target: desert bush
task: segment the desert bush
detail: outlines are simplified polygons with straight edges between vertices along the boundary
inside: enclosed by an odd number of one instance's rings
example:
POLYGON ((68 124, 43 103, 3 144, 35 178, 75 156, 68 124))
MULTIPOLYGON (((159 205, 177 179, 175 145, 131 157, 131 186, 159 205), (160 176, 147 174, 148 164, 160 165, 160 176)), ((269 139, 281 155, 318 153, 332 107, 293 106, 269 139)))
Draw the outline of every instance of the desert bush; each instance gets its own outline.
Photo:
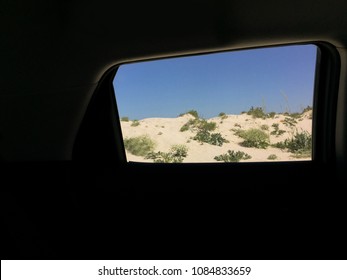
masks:
POLYGON ((245 131, 246 130, 240 129, 232 129, 230 130, 234 132, 234 135, 238 136, 242 138, 242 136, 245 131))
POLYGON ((193 119, 195 120, 190 120, 185 123, 181 128, 180 131, 183 132, 195 127, 196 127, 197 122, 200 120, 196 119, 193 119))
POLYGON ((289 116, 290 117, 294 119, 298 119, 303 115, 300 113, 296 112, 294 113, 290 113, 289 116))
POLYGON ((221 146, 224 144, 222 143, 228 143, 229 141, 227 140, 223 137, 222 137, 221 133, 212 133, 210 137, 210 139, 208 143, 212 145, 221 146))
POLYGON ((188 149, 185 145, 181 144, 176 144, 178 145, 173 145, 170 150, 171 154, 172 152, 173 157, 178 158, 184 158, 186 157, 188 153, 188 149))
POLYGON ((216 123, 214 122, 209 122, 205 120, 199 120, 196 125, 200 130, 212 131, 216 129, 216 123))
POLYGON ((199 115, 197 111, 195 110, 190 110, 185 113, 181 113, 179 116, 183 116, 187 114, 189 114, 193 116, 194 118, 198 119, 199 117, 199 115))
POLYGON ((312 139, 311 135, 308 132, 304 131, 299 133, 298 132, 294 134, 292 138, 290 139, 284 140, 286 141, 286 145, 289 151, 293 153, 297 153, 301 154, 309 152, 311 153, 312 143, 312 139))
POLYGON ((154 149, 155 145, 155 142, 150 138, 146 135, 142 135, 140 136, 129 138, 125 138, 124 141, 124 145, 126 150, 132 154, 138 156, 145 156, 154 149))
POLYGON ((267 116, 268 115, 264 112, 263 108, 259 107, 254 108, 253 105, 248 112, 247 113, 247 114, 252 116, 254 118, 260 118, 265 119, 267 116))
POLYGON ((187 131, 187 130, 196 131, 196 134, 192 139, 197 141, 201 143, 208 143, 212 145, 222 146, 223 144, 229 142, 219 133, 212 133, 212 134, 209 132, 215 130, 217 126, 216 122, 209 122, 203 119, 195 118, 196 119, 191 119, 180 128, 181 133, 182 132, 187 131))
POLYGON ((203 119, 191 119, 180 128, 181 133, 190 129, 192 130, 196 129, 201 130, 212 131, 216 129, 217 125, 215 122, 209 122, 203 119))
POLYGON ((286 145, 284 141, 280 141, 282 142, 278 142, 271 145, 273 147, 278 148, 282 150, 285 150, 286 149, 286 145))
POLYGON ((272 123, 272 127, 275 129, 269 133, 272 135, 279 136, 285 133, 287 131, 279 129, 279 125, 278 123, 274 123, 273 125, 272 123))
POLYGON ((270 154, 267 159, 270 160, 276 160, 277 158, 278 157, 274 154, 270 154))
POLYGON ((203 130, 199 130, 195 136, 194 135, 193 140, 195 140, 199 142, 205 143, 209 143, 210 137, 211 137, 211 133, 209 131, 203 130))
POLYGON ((140 124, 140 122, 138 120, 134 120, 131 125, 133 127, 139 126, 140 124))
POLYGON ((306 131, 302 131, 304 132, 297 132, 292 136, 294 137, 284 140, 286 141, 279 142, 273 145, 275 147, 282 149, 286 149, 290 152, 296 154, 297 156, 308 157, 311 155, 312 141, 312 136, 306 131))
POLYGON ((246 153, 240 151, 228 150, 227 153, 216 156, 213 158, 217 161, 232 162, 239 162, 240 160, 244 160, 249 159, 252 157, 246 153))
POLYGON ((193 140, 195 140, 201 143, 207 143, 212 145, 221 146, 224 144, 222 143, 228 143, 229 141, 222 137, 223 136, 219 133, 212 133, 212 135, 209 131, 205 130, 199 130, 195 136, 194 135, 193 140))
POLYGON ((223 112, 221 112, 221 114, 220 112, 218 116, 221 117, 222 120, 227 118, 228 116, 223 112))
POLYGON ((313 108, 311 106, 307 106, 307 107, 303 109, 302 114, 307 113, 305 112, 309 112, 308 118, 311 119, 312 119, 312 112, 313 108))
POLYGON ((303 109, 302 114, 303 114, 307 112, 312 110, 312 107, 311 106, 307 106, 307 107, 303 109))
POLYGON ((127 117, 123 117, 122 116, 121 121, 126 122, 130 121, 129 120, 129 118, 127 117))
POLYGON ((270 118, 274 118, 276 114, 275 112, 271 112, 269 113, 268 114, 269 119, 270 118))
POLYGON ((188 131, 190 126, 189 127, 188 123, 184 124, 180 129, 180 132, 188 131))
POLYGON ((240 131, 235 135, 237 135, 245 140, 241 143, 242 146, 247 147, 251 147, 260 148, 264 149, 268 147, 270 143, 269 135, 263 131, 259 129, 252 129, 254 128, 244 131, 240 131))
POLYGON ((183 125, 180 130, 182 132, 186 131, 190 129, 192 129, 196 127, 199 121, 199 119, 189 119, 191 120, 187 120, 189 121, 183 125))
POLYGON ((164 152, 151 152, 146 155, 146 159, 151 159, 156 163, 182 163, 185 157, 187 156, 188 148, 184 145, 178 144, 180 145, 173 145, 170 149, 170 151, 166 153, 164 152))
POLYGON ((265 131, 269 130, 269 126, 266 124, 263 124, 263 126, 262 124, 260 128, 262 128, 260 129, 265 131))
POLYGON ((283 125, 284 124, 289 127, 294 127, 297 123, 297 122, 294 118, 290 117, 286 117, 283 121, 283 125))

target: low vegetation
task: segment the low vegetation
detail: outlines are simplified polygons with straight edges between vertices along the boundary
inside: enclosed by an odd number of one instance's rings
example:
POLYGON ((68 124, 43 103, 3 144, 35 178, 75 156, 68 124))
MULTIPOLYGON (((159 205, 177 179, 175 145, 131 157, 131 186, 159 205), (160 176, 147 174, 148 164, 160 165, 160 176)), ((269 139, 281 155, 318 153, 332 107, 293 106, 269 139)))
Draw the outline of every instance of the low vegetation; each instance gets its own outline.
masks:
POLYGON ((140 122, 138 120, 134 120, 131 125, 133 127, 139 126, 140 124, 140 122))
POLYGON ((221 114, 220 112, 218 116, 221 117, 222 121, 223 120, 227 118, 229 117, 223 112, 221 112, 221 114))
POLYGON ((297 123, 296 119, 292 117, 287 117, 283 120, 283 124, 289 127, 295 127, 295 126, 297 123))
POLYGON ((209 122, 203 119, 191 119, 181 127, 180 131, 183 132, 189 130, 193 130, 191 131, 197 130, 201 130, 212 131, 216 129, 217 125, 215 122, 209 122))
POLYGON ((269 160, 276 160, 277 158, 278 157, 274 154, 270 154, 267 158, 269 160))
POLYGON ((195 136, 194 135, 193 140, 195 140, 201 143, 207 143, 212 145, 221 146, 224 144, 222 143, 226 143, 230 142, 223 137, 222 137, 221 133, 212 133, 212 135, 209 131, 205 130, 199 130, 195 136))
POLYGON ((274 130, 270 132, 271 135, 275 135, 277 137, 285 133, 287 131, 280 129, 279 128, 279 124, 277 123, 273 123, 272 125, 273 129, 274 130))
POLYGON ((270 145, 270 141, 269 136, 267 133, 262 130, 253 128, 246 130, 242 130, 240 129, 235 132, 235 136, 236 135, 244 139, 244 140, 241 144, 242 146, 247 147, 252 147, 261 149, 265 149, 270 145))
POLYGON ((284 141, 279 142, 273 145, 274 147, 287 150, 287 151, 292 153, 297 157, 310 157, 311 155, 312 143, 312 136, 306 131, 302 131, 304 132, 297 132, 290 138, 289 138, 284 141))
POLYGON ((266 124, 262 124, 264 125, 261 125, 260 129, 261 127, 261 130, 268 131, 269 130, 269 126, 266 124))
POLYGON ((145 135, 135 137, 127 138, 124 139, 124 145, 126 150, 132 154, 138 156, 146 156, 146 155, 154 150, 156 144, 149 136, 145 135))
POLYGON ((156 163, 182 163, 185 157, 187 156, 188 152, 188 148, 184 145, 173 145, 170 149, 170 151, 165 153, 165 152, 158 151, 160 152, 150 152, 146 155, 145 159, 151 159, 156 163))
MULTIPOLYGON (((217 126, 216 122, 209 122, 204 119, 198 118, 193 118, 195 119, 191 119, 180 128, 181 133, 182 132, 187 131, 189 130, 196 133, 196 134, 192 139, 197 141, 201 143, 207 143, 213 145, 222 146, 223 144, 229 142, 219 133, 211 133, 211 131, 214 131, 217 127, 217 126)), ((198 114, 194 109, 193 112, 196 112, 195 116, 198 116, 198 114)))
POLYGON ((190 110, 185 113, 180 114, 179 117, 189 114, 193 116, 194 118, 199 119, 199 115, 197 111, 195 110, 190 110))
POLYGON ((307 106, 307 107, 303 109, 302 114, 306 113, 307 112, 312 111, 313 108, 311 106, 307 106))
MULTIPOLYGON (((285 154, 272 154, 264 152, 260 157, 264 160, 277 160, 278 156, 283 160, 290 158, 308 158, 311 156, 312 140, 310 133, 303 129, 311 130, 309 129, 310 122, 302 122, 312 116, 312 108, 308 106, 304 109, 302 113, 282 113, 278 114, 274 112, 268 113, 261 107, 251 107, 249 111, 243 113, 252 116, 229 116, 222 112, 212 121, 201 118, 196 110, 191 110, 179 116, 185 115, 186 122, 183 126, 176 128, 182 132, 189 131, 189 133, 185 133, 179 136, 185 145, 177 145, 172 146, 169 151, 165 152, 159 151, 154 153, 155 145, 155 141, 144 135, 136 137, 125 138, 124 143, 127 152, 137 156, 141 156, 159 163, 176 163, 183 162, 188 153, 188 149, 186 145, 197 147, 197 143, 218 146, 222 146, 226 143, 232 142, 231 146, 237 143, 243 147, 261 149, 267 149, 270 145, 282 150, 285 154), (290 135, 289 138, 283 137, 281 142, 273 144, 269 140, 274 140, 274 136, 278 137, 284 135, 290 135), (223 126, 216 123, 223 123, 225 118, 229 118, 223 126), (233 131, 235 135, 239 137, 230 136, 230 131, 233 131), (300 133, 298 130, 302 129, 300 133)), ((245 152, 241 151, 224 149, 228 152, 215 156, 213 160, 225 162, 235 162, 250 159, 252 154, 253 149, 244 149, 245 152)), ((159 141, 167 141, 170 136, 169 131, 163 130, 165 122, 160 122, 162 124, 154 123, 156 128, 153 138, 159 141)), ((121 123, 125 128, 142 125, 144 130, 147 126, 151 128, 147 120, 140 121, 136 120, 130 121, 128 117, 122 117, 120 121, 125 122, 131 121, 129 124, 121 123)))
POLYGON ((251 159, 251 156, 248 154, 241 151, 228 150, 227 153, 216 156, 213 158, 217 161, 230 162, 239 162, 240 160, 244 160, 251 159))
MULTIPOLYGON (((259 118, 263 119, 270 118, 275 118, 276 114, 276 112, 272 112, 268 113, 265 112, 264 108, 260 107, 254 107, 252 106, 247 112, 243 111, 241 114, 247 113, 245 114, 250 115, 254 118, 259 118)), ((306 106, 301 113, 297 112, 293 113, 286 112, 282 114, 288 117, 287 121, 287 125, 289 126, 292 124, 296 124, 295 119, 301 119, 304 113, 312 111, 312 107, 310 106, 306 106)), ((311 116, 312 118, 312 113, 311 116)))
POLYGON ((269 116, 265 113, 263 108, 259 107, 255 107, 255 108, 252 106, 247 113, 247 115, 251 115, 254 118, 260 118, 264 119, 268 117, 269 116))

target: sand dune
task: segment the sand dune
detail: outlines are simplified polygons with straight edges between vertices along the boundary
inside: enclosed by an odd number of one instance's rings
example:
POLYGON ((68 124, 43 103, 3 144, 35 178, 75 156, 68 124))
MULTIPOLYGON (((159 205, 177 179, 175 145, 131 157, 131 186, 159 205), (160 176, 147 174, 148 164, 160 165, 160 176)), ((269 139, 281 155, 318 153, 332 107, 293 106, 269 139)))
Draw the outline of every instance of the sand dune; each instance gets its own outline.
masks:
MULTIPOLYGON (((270 143, 273 144, 292 137, 295 131, 306 131, 311 134, 312 126, 311 116, 312 112, 308 111, 299 118, 295 119, 297 123, 293 126, 287 125, 285 120, 288 116, 281 114, 277 114, 272 118, 254 118, 246 113, 238 115, 226 115, 224 118, 220 117, 216 117, 206 120, 210 122, 216 122, 217 126, 213 133, 219 133, 230 142, 225 143, 221 146, 217 146, 206 143, 200 143, 192 139, 196 135, 196 131, 189 130, 182 132, 180 130, 183 125, 187 123, 190 119, 195 119, 192 115, 188 114, 175 118, 148 118, 140 120, 138 126, 132 126, 133 121, 122 121, 121 125, 124 139, 143 135, 147 135, 156 142, 155 151, 168 152, 171 146, 177 144, 184 144, 188 149, 188 154, 184 162, 217 162, 214 157, 225 153, 229 150, 242 151, 250 155, 252 158, 244 161, 256 162, 263 161, 268 161, 268 156, 272 154, 277 156, 277 161, 306 160, 311 158, 294 158, 292 153, 276 148, 270 146, 266 149, 262 149, 246 147, 241 146, 243 139, 235 135, 235 130, 238 129, 246 130, 252 128, 262 128, 270 137, 270 143), (280 136, 271 135, 270 132, 274 130, 272 124, 278 124, 279 129, 286 131, 280 136)), ((128 161, 148 162, 152 162, 152 160, 133 155, 127 151, 127 157, 128 161)))

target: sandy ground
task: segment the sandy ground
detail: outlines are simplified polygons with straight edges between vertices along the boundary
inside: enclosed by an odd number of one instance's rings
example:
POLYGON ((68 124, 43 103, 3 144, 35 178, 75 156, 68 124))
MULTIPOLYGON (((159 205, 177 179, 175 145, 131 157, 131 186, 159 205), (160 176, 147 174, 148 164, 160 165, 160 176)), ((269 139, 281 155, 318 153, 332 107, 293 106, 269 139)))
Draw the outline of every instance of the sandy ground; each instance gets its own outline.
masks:
MULTIPOLYGON (((311 111, 304 113, 300 119, 296 119, 297 125, 290 127, 284 124, 283 120, 287 117, 278 113, 274 118, 259 119, 246 114, 234 115, 226 115, 228 118, 214 117, 206 121, 212 121, 217 123, 217 128, 211 133, 219 133, 230 142, 225 143, 221 146, 217 146, 206 143, 202 144, 196 141, 191 139, 196 133, 190 130, 182 132, 179 130, 190 119, 194 117, 188 114, 175 118, 150 118, 139 120, 139 126, 131 126, 132 121, 125 122, 121 122, 123 137, 133 137, 143 135, 147 135, 156 142, 156 146, 155 151, 168 152, 171 146, 177 144, 184 144, 188 149, 188 155, 183 162, 217 162, 214 157, 225 153, 229 150, 242 151, 252 156, 252 159, 242 161, 257 162, 268 161, 268 156, 274 153, 277 157, 276 161, 307 160, 311 158, 306 158, 298 159, 293 157, 292 154, 277 148, 270 147, 263 149, 243 147, 239 144, 244 140, 235 135, 233 130, 238 129, 261 128, 262 125, 266 125, 270 128, 264 131, 269 134, 271 144, 277 143, 291 137, 295 131, 299 132, 304 131, 311 133, 312 127, 312 120, 310 119, 311 111), (287 131, 280 136, 270 135, 273 130, 272 124, 279 123, 279 129, 287 131)), ((127 157, 128 161, 146 162, 152 162, 152 160, 144 159, 143 157, 135 156, 127 152, 127 157)))

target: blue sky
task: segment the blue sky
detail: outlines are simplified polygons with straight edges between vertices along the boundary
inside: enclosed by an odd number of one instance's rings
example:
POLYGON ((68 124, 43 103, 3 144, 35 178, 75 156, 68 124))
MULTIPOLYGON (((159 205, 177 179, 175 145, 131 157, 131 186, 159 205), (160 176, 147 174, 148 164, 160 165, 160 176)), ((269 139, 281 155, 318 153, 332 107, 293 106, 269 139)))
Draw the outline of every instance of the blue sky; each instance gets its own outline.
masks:
POLYGON ((128 116, 131 120, 152 117, 176 117, 180 114, 193 109, 198 111, 199 115, 205 118, 216 116, 221 112, 228 114, 238 114, 244 111, 248 111, 251 106, 264 108, 268 112, 297 112, 308 106, 312 106, 313 96, 314 77, 317 47, 313 45, 292 46, 246 50, 158 60, 120 65, 114 81, 115 93, 120 117, 128 116))

